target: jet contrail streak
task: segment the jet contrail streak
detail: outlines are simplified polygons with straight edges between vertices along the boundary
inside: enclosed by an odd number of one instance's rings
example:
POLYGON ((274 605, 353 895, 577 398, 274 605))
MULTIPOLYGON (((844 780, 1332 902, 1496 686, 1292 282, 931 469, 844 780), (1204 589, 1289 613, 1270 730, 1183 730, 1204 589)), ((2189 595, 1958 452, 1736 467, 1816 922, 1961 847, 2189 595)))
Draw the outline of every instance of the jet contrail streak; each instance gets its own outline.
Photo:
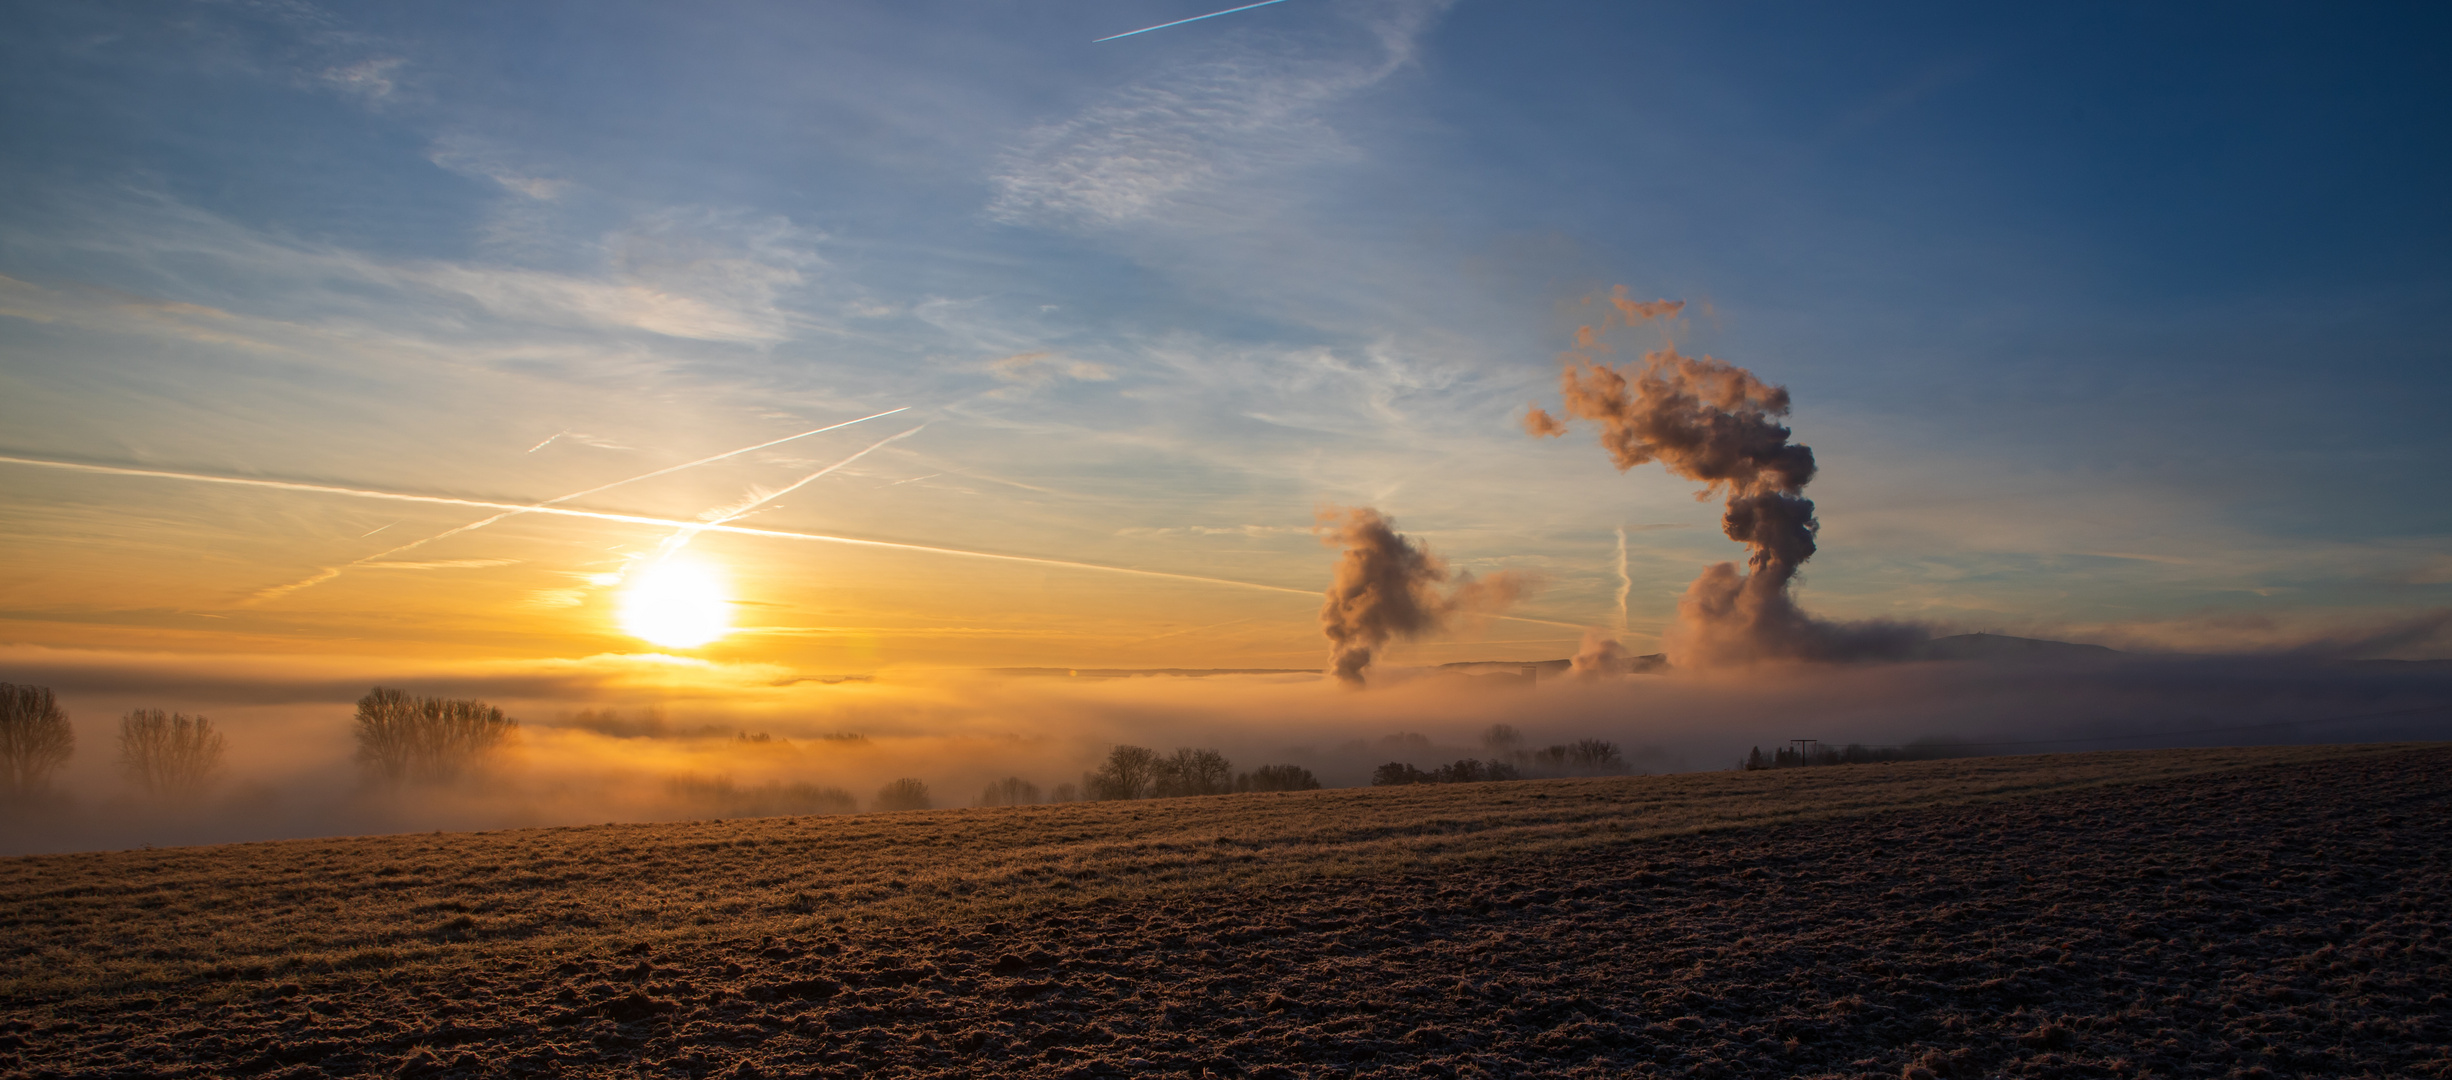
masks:
POLYGON ((425 495, 341 486, 105 465, 0 455, 1 463, 123 476, 175 480, 378 500, 540 514, 550 516, 677 529, 688 528, 737 535, 947 555, 988 560, 1055 566, 1137 576, 1180 580, 1315 597, 1317 591, 1203 576, 939 546, 698 522, 652 516, 581 510, 558 506, 526 505, 457 497, 425 495))
POLYGON ((681 530, 664 542, 657 557, 659 561, 688 544, 698 531, 738 519, 759 507, 844 467, 891 443, 915 434, 927 426, 923 424, 880 440, 837 462, 809 474, 791 484, 732 507, 705 524, 681 530))
POLYGON ((1617 629, 1622 637, 1628 631, 1628 608, 1632 584, 1629 568, 1626 530, 1623 526, 1616 528, 1616 560, 1615 567, 1620 585, 1617 596, 1617 629))
POLYGON ((1238 12, 1285 2, 1285 0, 1260 0, 1262 1, 1203 15, 1178 20, 1129 32, 1096 39, 1091 43, 1099 43, 1133 36, 1188 23, 1200 21, 1238 12))
MULTIPOLYGON (((326 567, 305 579, 259 591, 244 601, 250 604, 272 599, 331 580, 348 569, 399 554, 448 537, 482 528, 521 513, 555 505, 629 484, 662 476, 814 435, 906 411, 906 406, 699 459, 591 488, 534 504, 529 507, 502 513, 334 567, 326 567)), ((568 431, 549 437, 549 443, 568 431)), ((541 442, 531 453, 547 444, 541 442)))
MULTIPOLYGON (((565 507, 416 494, 322 484, 127 467, 0 455, 0 463, 110 475, 183 481, 409 503, 525 513, 664 528, 692 528, 726 534, 943 555, 986 560, 1052 566, 1133 576, 1193 582, 1317 598, 1320 591, 1197 575, 931 545, 678 520, 654 516, 580 510, 565 507)), ((1493 615, 1484 617, 1580 630, 1582 625, 1519 616, 1493 615)))

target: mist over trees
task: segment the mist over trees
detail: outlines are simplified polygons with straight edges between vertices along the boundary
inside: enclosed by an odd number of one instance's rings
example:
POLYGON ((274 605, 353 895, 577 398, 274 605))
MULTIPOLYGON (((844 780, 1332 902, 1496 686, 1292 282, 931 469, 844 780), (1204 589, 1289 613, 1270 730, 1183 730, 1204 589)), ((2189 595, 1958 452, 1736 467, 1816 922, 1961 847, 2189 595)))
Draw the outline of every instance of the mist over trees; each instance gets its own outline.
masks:
POLYGON ((1855 743, 1838 746, 1823 745, 1809 740, 1798 740, 1806 745, 1776 748, 1767 757, 1759 746, 1753 747, 1739 767, 1747 771, 1794 767, 1934 760, 1968 755, 1977 752, 1958 743, 1936 738, 1925 738, 1900 746, 1871 746, 1855 743))
POLYGON ((1290 764, 1263 766, 1237 777, 1234 790, 1238 792, 1277 792, 1321 789, 1322 785, 1309 769, 1290 764))
POLYGON ((154 709, 139 709, 122 716, 117 739, 119 762, 122 773, 154 799, 183 802, 201 796, 219 776, 228 742, 207 717, 154 709))
POLYGON ((1230 763, 1221 753, 1213 749, 1180 748, 1171 756, 1157 758, 1153 765, 1151 795, 1160 798, 1231 793, 1233 776, 1230 763))
POLYGON ((1503 761, 1486 761, 1467 758, 1426 771, 1402 762, 1391 762, 1378 767, 1373 773, 1372 786, 1395 786, 1413 784, 1473 783, 1522 779, 1521 773, 1511 764, 1503 761))
MULTIPOLYGON (((1549 777, 1622 775, 1633 771, 1633 766, 1616 744, 1606 740, 1586 738, 1537 749, 1529 748, 1522 734, 1510 724, 1494 724, 1483 732, 1481 741, 1489 762, 1510 766, 1517 775, 1509 777, 1544 778, 1549 777)), ((1649 757, 1656 763, 1665 756, 1654 747, 1637 752, 1639 757, 1649 757)))
POLYGON ((50 688, 0 682, 0 797, 23 798, 47 792, 51 775, 71 758, 74 748, 74 734, 66 713, 58 706, 50 688))
POLYGON ((1157 753, 1149 748, 1129 745, 1118 745, 1112 748, 1106 761, 1084 776, 1082 790, 1086 798, 1097 801, 1115 801, 1139 799, 1148 796, 1156 774, 1157 753))
POLYGON ((737 784, 731 777, 684 774, 667 778, 666 793, 694 811, 718 818, 743 818, 851 813, 857 809, 857 800, 850 792, 834 787, 774 781, 761 785, 745 786, 737 784))
POLYGON ((402 691, 377 687, 358 702, 355 717, 358 761, 372 779, 395 782, 406 780, 434 782, 452 780, 515 737, 519 721, 506 717, 501 710, 478 700, 412 696, 402 691))
MULTIPOLYGON (((1182 797, 1253 792, 1312 790, 1323 786, 1308 769, 1294 765, 1271 765, 1238 775, 1227 758, 1216 749, 1180 748, 1167 756, 1145 747, 1117 744, 1099 766, 1085 775, 1080 790, 1085 798, 1102 801, 1182 797)), ((1071 785, 1060 785, 1058 801, 1066 801, 1062 791, 1071 785)))
POLYGON ((932 805, 931 793, 925 783, 915 778, 900 778, 887 783, 877 792, 873 805, 875 810, 883 812, 930 809, 932 805))
POLYGON ((1042 802, 1041 791, 1038 786, 1019 777, 1011 776, 989 783, 977 803, 979 807, 997 807, 1035 805, 1042 802))

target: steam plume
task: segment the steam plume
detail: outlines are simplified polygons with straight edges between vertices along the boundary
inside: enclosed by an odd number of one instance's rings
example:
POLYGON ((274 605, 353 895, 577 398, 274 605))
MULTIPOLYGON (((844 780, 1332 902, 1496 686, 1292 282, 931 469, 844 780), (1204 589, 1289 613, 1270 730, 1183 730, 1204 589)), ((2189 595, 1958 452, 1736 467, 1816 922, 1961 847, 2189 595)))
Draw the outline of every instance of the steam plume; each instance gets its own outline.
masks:
POLYGON ((1521 575, 1503 572, 1478 579, 1468 572, 1452 573, 1442 559, 1393 530, 1393 523, 1371 507, 1339 511, 1333 508, 1323 511, 1319 528, 1324 544, 1343 547, 1320 618, 1331 645, 1329 672, 1342 681, 1359 687, 1376 650, 1391 640, 1423 637, 1443 629, 1449 617, 1460 612, 1494 612, 1510 606, 1531 584, 1521 575), (1453 577, 1454 585, 1443 594, 1439 588, 1453 577))
MULTIPOLYGON (((1681 303, 1633 301, 1619 286, 1601 323, 1580 327, 1560 377, 1565 416, 1598 424, 1601 444, 1621 472, 1657 460, 1673 474, 1704 483, 1698 498, 1725 491, 1724 532, 1750 549, 1747 572, 1725 562, 1708 568, 1687 590, 1666 643, 1672 662, 1700 667, 1782 659, 1839 660, 1902 656, 1927 635, 1919 628, 1889 623, 1837 624, 1814 618, 1797 608, 1787 588, 1816 547, 1814 504, 1802 494, 1817 470, 1812 450, 1790 441, 1791 429, 1779 421, 1791 411, 1788 392, 1724 361, 1680 355, 1672 345, 1647 354, 1641 368, 1605 362, 1607 330, 1678 313, 1681 303)), ((1564 434, 1568 423, 1535 406, 1525 417, 1526 430, 1537 437, 1564 434)))

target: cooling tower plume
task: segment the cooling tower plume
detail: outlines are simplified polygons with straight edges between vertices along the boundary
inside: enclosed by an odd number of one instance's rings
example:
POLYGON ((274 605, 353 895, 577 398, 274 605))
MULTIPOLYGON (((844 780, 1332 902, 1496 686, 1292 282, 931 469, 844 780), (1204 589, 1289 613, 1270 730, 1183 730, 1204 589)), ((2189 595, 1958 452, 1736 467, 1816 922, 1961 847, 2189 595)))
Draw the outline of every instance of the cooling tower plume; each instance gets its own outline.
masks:
POLYGON ((1709 357, 1684 357, 1671 345, 1646 355, 1640 367, 1607 363, 1607 331, 1677 314, 1681 304, 1631 301, 1620 286, 1600 323, 1578 328, 1575 348, 1562 355, 1562 419, 1536 406, 1525 415, 1525 430, 1537 437, 1562 435, 1572 419, 1599 426, 1601 444, 1621 472, 1656 460, 1675 475, 1704 483, 1698 498, 1725 494, 1724 532, 1751 550, 1745 572, 1726 562, 1709 568, 1688 588, 1666 642, 1672 664, 1704 668, 1774 660, 1834 660, 1902 658, 1928 634, 1918 627, 1883 622, 1842 624, 1816 619, 1798 608, 1788 590, 1800 567, 1816 551, 1814 504, 1802 494, 1817 470, 1811 448, 1791 442, 1789 393, 1740 368, 1709 357))
POLYGON ((1478 579, 1468 572, 1454 573, 1436 555, 1396 532, 1391 521, 1371 507, 1323 510, 1318 528, 1324 543, 1343 549, 1320 616, 1331 645, 1329 674, 1358 687, 1377 650, 1390 641, 1428 636, 1444 629, 1450 616, 1465 612, 1496 612, 1510 605, 1528 589, 1529 582, 1519 574, 1501 573, 1478 579))

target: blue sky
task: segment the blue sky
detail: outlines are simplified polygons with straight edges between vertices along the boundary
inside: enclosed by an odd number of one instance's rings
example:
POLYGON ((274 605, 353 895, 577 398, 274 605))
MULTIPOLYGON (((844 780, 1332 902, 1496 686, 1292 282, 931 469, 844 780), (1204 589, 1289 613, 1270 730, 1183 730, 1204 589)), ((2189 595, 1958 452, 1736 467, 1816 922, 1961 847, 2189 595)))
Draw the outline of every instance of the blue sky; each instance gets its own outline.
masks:
MULTIPOLYGON (((1619 475, 1585 434, 1535 443, 1515 418, 1549 400, 1583 298, 1613 286, 1690 302, 1673 339, 1790 387, 1825 531, 1804 595, 1817 612, 2180 648, 2250 647, 2444 606, 2452 577, 2452 517, 2437 496, 2452 323, 2452 88, 2437 57, 2452 22, 2440 7, 1491 4, 1300 0, 1098 45, 1091 39, 1231 5, 1142 0, 1071 3, 9 5, 0 52, 0 453, 528 501, 898 405, 913 412, 630 490, 602 508, 686 519, 926 423, 761 516, 769 526, 1317 589, 1330 559, 1309 531, 1319 505, 1375 504, 1464 568, 1528 570, 1546 583, 1519 616, 1421 656, 1563 655, 1585 624, 1617 630, 1616 530, 1628 529, 1628 643, 1645 652, 1699 566, 1738 555, 1688 484, 1650 469, 1619 475)), ((597 584, 641 539, 548 522, 457 537, 402 565, 255 602, 259 591, 380 550, 388 506, 4 465, 7 639, 21 646, 272 651, 306 641, 551 656, 590 646, 597 584)), ((719 551, 792 662, 1309 663, 1320 647, 1309 600, 1006 565, 811 560, 741 541, 719 551)))

